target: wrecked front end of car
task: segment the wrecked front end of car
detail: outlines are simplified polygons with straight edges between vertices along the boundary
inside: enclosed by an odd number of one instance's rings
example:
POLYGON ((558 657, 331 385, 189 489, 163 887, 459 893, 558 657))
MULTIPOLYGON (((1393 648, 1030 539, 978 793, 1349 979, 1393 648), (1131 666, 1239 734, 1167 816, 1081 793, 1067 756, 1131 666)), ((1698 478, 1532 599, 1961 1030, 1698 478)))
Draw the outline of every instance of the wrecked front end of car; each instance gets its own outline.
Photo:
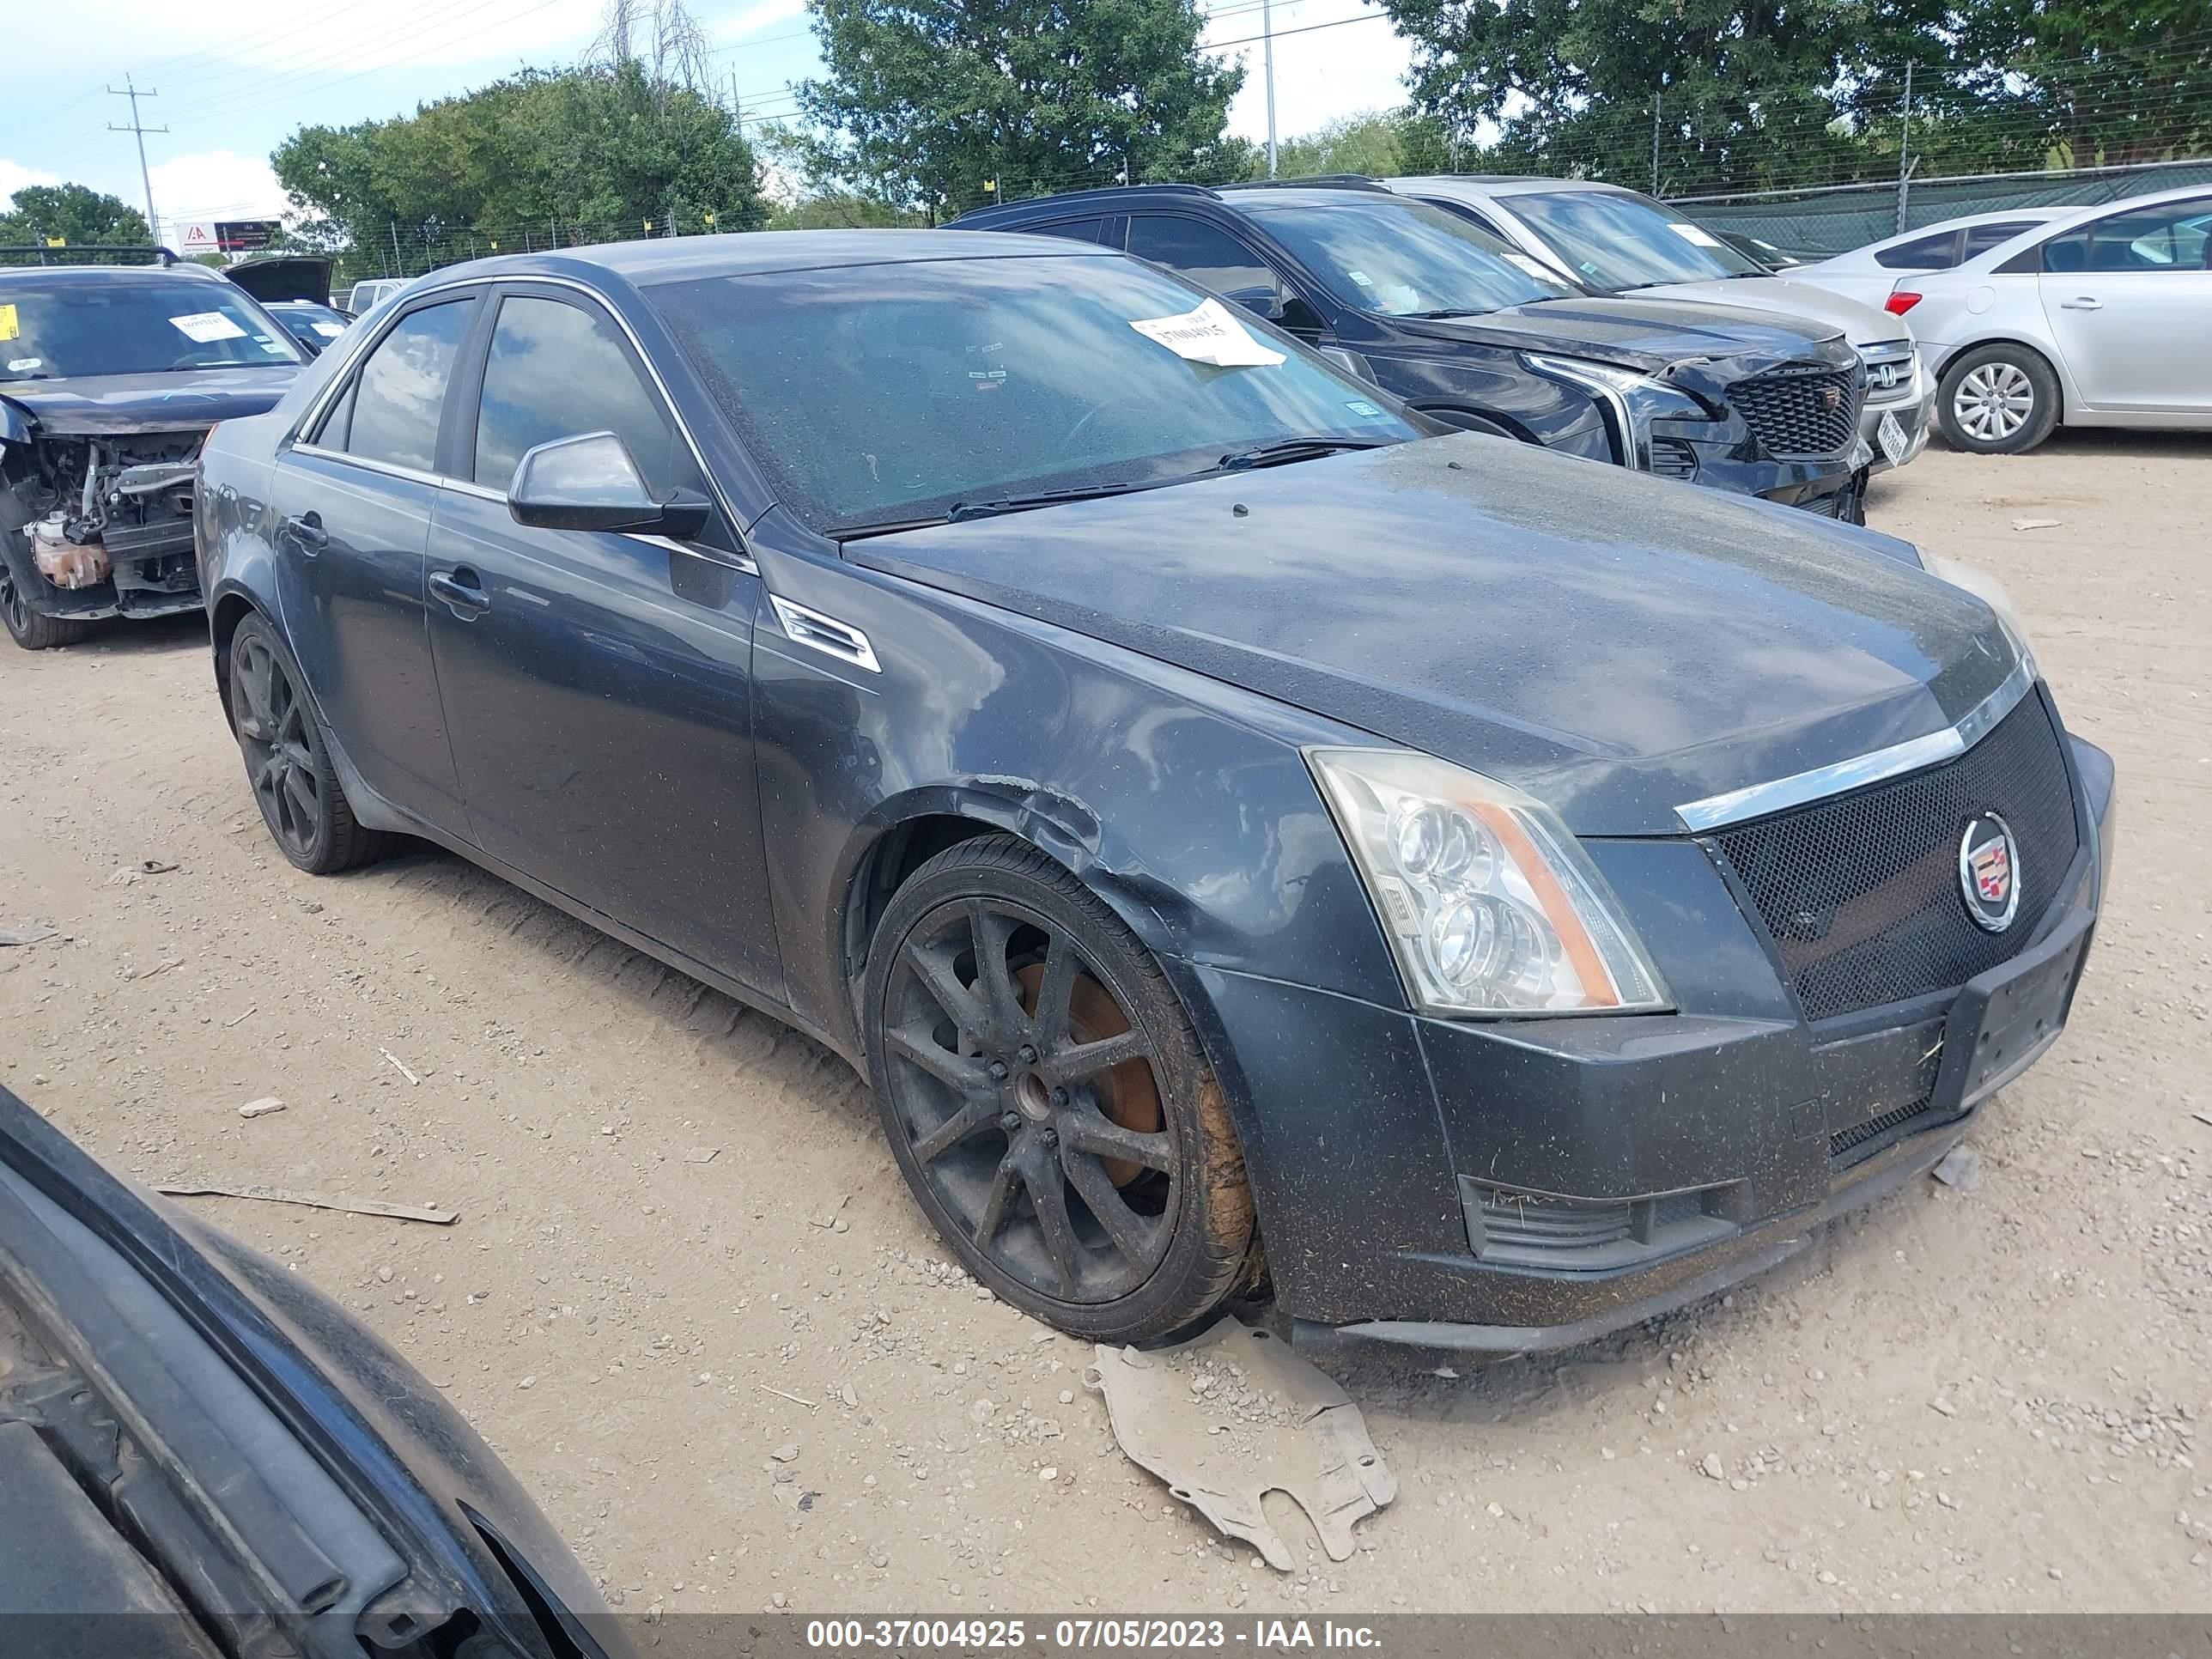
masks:
POLYGON ((57 619, 87 621, 112 617, 149 617, 198 608, 202 603, 192 549, 192 489, 198 454, 209 428, 204 425, 95 434, 51 433, 24 422, 0 446, 0 541, 4 543, 13 600, 9 608, 11 631, 16 631, 15 610, 57 619))

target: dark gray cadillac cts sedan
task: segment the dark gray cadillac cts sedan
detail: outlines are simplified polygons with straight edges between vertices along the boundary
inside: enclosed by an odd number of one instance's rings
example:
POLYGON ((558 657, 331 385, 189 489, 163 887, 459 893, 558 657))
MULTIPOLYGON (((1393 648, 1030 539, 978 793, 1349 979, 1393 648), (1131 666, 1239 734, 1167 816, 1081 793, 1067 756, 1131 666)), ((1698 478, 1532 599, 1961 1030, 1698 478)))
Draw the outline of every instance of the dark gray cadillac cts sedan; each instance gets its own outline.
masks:
POLYGON ((913 1193, 957 1257, 996 1293, 1066 1330, 1114 1341, 1161 1335, 1263 1279, 1301 1328, 1500 1352, 1563 1345, 1680 1304, 1781 1259, 1824 1219, 1924 1170, 2063 1025, 2100 907, 2112 763, 2064 729, 2015 624, 1893 539, 1480 435, 1437 435, 1366 385, 1155 267, 1057 239, 900 231, 710 237, 493 260, 435 273, 331 347, 270 415, 224 423, 205 449, 197 524, 221 691, 267 825, 294 864, 332 872, 421 836, 822 1041, 865 1072, 913 1193))

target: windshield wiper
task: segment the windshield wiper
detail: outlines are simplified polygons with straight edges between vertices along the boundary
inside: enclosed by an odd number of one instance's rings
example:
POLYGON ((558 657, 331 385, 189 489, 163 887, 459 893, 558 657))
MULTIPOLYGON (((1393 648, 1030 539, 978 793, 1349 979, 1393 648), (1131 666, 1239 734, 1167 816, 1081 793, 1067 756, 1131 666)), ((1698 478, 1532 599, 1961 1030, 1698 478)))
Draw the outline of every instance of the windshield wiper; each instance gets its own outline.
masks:
POLYGON ((999 499, 955 502, 945 515, 947 522, 957 522, 1045 507, 1063 503, 1103 498, 1152 487, 1172 480, 1154 480, 1083 486, 999 499))
POLYGON ((1491 308, 1442 308, 1400 314, 1403 317, 1420 320, 1435 320, 1487 314, 1491 308))
POLYGON ((1384 447, 1398 440, 1327 439, 1309 437, 1282 440, 1223 456, 1212 471, 1233 472, 1324 457, 1333 453, 1384 447))

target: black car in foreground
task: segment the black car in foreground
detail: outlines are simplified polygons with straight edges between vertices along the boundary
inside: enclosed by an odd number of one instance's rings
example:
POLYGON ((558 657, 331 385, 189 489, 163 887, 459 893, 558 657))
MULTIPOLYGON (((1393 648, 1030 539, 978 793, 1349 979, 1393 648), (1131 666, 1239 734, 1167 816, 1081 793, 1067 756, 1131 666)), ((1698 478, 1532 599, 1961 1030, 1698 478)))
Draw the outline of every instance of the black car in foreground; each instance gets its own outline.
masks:
POLYGON ((192 542, 191 499, 194 462, 206 432, 221 420, 265 411, 280 398, 305 359, 287 333, 245 292, 200 266, 93 266, 0 270, 0 619, 17 645, 36 650, 76 641, 99 617, 147 618, 200 607, 192 542))
POLYGON ((2063 1026, 2099 909, 2112 763, 2064 729, 2016 628, 1891 538, 1474 434, 1434 435, 1365 382, 1151 264, 1061 239, 908 231, 700 237, 472 263, 420 278, 313 364, 276 410, 220 428, 204 453, 198 519, 219 687, 265 823, 295 864, 337 872, 419 835, 827 1043, 870 1078, 896 1160, 948 1247, 994 1292, 1065 1329, 1119 1342, 1175 1330, 1263 1275, 1301 1328, 1508 1352, 1571 1342, 1695 1298, 1799 1249, 1817 1223, 1929 1166, 2063 1026))
POLYGON ((1440 209, 1360 180, 1308 185, 1127 186, 1018 201, 963 215, 957 228, 1050 234, 1123 249, 1176 271, 1306 341, 1418 410, 1456 428, 1508 435, 1566 452, 1863 522, 1863 454, 1858 434, 1865 371, 1842 335, 1817 323, 1709 304, 1589 295, 1490 233, 1440 209))
POLYGON ((0 1649, 15 1659, 211 1659, 289 1654, 306 1659, 613 1659, 629 1651, 588 1577, 492 1452, 418 1373, 295 1273, 116 1178, 4 1087, 0 1091, 0 1649))

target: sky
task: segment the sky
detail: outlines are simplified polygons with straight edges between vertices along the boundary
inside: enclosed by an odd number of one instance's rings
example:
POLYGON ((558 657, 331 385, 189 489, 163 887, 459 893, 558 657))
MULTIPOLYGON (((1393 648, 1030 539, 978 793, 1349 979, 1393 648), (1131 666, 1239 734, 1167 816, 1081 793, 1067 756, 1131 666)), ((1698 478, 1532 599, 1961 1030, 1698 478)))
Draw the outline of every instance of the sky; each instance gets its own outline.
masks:
MULTIPOLYGON (((343 125, 412 112, 419 103, 475 88, 527 66, 558 65, 581 57, 596 31, 604 0, 229 0, 220 9, 159 0, 100 0, 94 28, 71 6, 11 6, 7 55, 19 68, 0 106, 0 202, 25 184, 82 183, 144 209, 146 192, 132 137, 125 77, 140 90, 138 120, 150 130, 144 140, 155 207, 164 223, 278 216, 287 205, 266 160, 283 139, 305 124, 343 125)), ((1276 119, 1284 139, 1346 114, 1401 103, 1407 52, 1371 0, 1273 0, 1276 119)), ((690 0, 693 15, 712 36, 717 73, 740 100, 748 120, 789 115, 788 85, 820 70, 803 0, 690 0)), ((1252 71, 1230 114, 1233 131, 1264 141, 1267 123, 1259 43, 1224 45, 1223 55, 1244 58, 1252 71)), ((1200 0, 1208 13, 1207 43, 1238 43, 1261 33, 1260 0, 1200 0)))

